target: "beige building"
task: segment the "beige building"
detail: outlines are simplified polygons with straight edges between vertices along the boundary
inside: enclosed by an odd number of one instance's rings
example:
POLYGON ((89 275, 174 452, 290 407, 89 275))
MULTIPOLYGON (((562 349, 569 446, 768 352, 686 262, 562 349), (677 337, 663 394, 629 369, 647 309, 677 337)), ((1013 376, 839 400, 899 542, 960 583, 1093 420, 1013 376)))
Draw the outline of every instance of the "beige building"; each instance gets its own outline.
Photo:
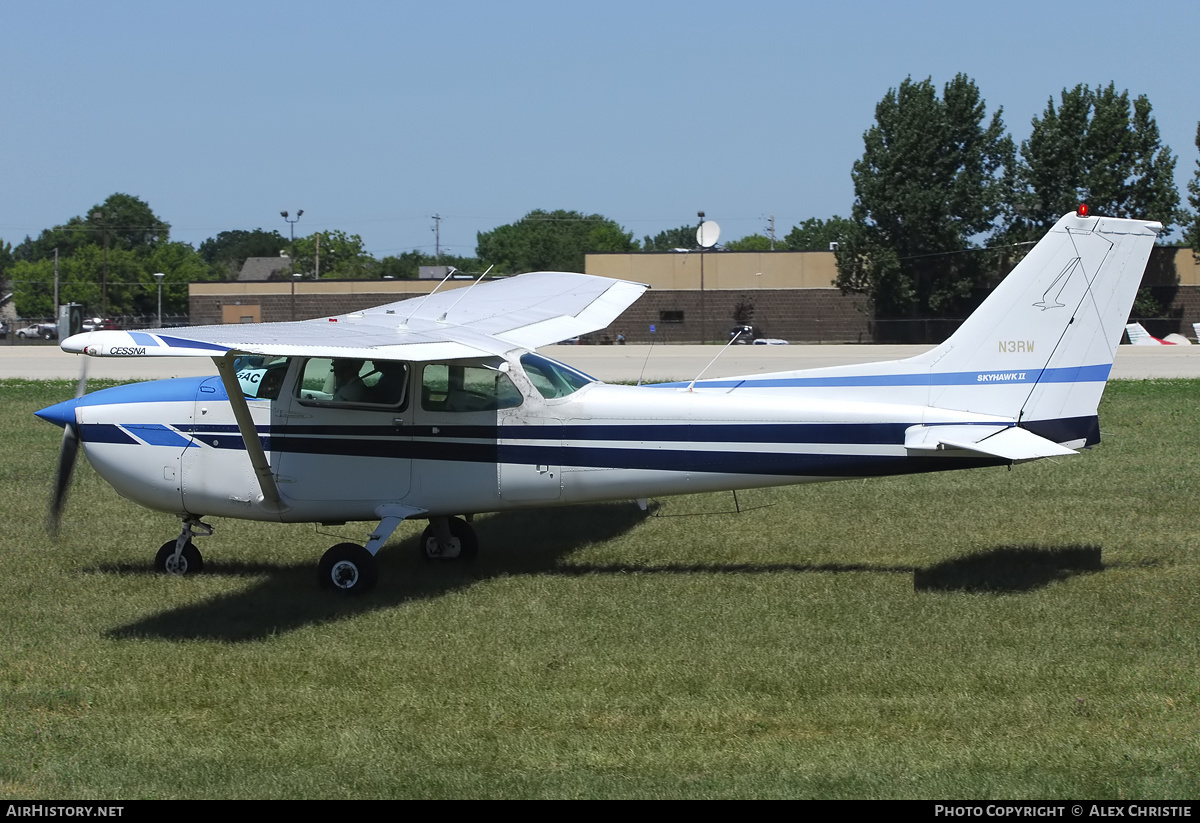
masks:
MULTIPOLYGON (((890 321, 893 328, 872 319, 868 303, 860 296, 842 294, 835 286, 836 266, 833 252, 707 252, 586 255, 586 273, 649 284, 651 289, 607 329, 588 336, 589 342, 615 341, 620 334, 629 342, 724 342, 733 326, 744 322, 755 326, 761 335, 796 342, 864 342, 915 337, 941 339, 953 329, 958 321, 890 321), (922 324, 910 329, 902 324, 922 324)), ((296 320, 340 314, 429 293, 438 283, 430 280, 317 281, 299 280, 292 282, 238 282, 190 284, 190 314, 192 325, 296 320)), ((1161 305, 1164 319, 1143 322, 1151 333, 1161 337, 1173 332, 1193 336, 1191 323, 1200 322, 1200 269, 1189 250, 1158 246, 1152 254, 1143 283, 1161 305)), ((441 289, 469 286, 469 281, 453 280, 441 289)))
POLYGON ((688 290, 825 289, 836 288, 836 261, 833 252, 704 252, 692 251, 675 253, 603 254, 586 254, 585 272, 591 274, 645 283, 657 290, 688 290))

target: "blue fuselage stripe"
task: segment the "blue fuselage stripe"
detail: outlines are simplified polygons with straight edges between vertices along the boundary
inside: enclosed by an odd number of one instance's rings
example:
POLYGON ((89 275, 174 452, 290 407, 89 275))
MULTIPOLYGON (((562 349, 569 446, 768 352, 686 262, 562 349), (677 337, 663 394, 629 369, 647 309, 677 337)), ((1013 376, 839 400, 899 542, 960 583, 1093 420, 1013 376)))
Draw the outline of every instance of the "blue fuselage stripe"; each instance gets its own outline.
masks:
MULTIPOLYGON (((973 386, 1018 383, 1028 384, 1043 383, 1105 382, 1111 370, 1111 365, 1101 364, 1089 366, 1020 370, 893 374, 763 378, 749 378, 734 380, 703 380, 695 383, 696 388, 788 388, 869 387, 921 387, 967 385, 973 386)), ((689 386, 688 382, 653 384, 654 388, 676 388, 689 386)))

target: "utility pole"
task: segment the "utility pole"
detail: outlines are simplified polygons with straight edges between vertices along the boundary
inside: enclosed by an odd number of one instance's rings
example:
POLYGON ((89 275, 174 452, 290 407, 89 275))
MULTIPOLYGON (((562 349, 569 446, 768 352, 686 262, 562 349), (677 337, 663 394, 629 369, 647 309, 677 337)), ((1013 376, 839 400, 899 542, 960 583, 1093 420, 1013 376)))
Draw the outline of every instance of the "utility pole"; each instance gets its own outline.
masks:
POLYGON ((104 243, 102 285, 102 296, 101 319, 108 320, 107 303, 107 287, 108 267, 107 262, 109 241, 107 224, 104 221, 104 214, 99 211, 92 213, 91 217, 97 220, 103 233, 104 243))
POLYGON ((440 215, 435 213, 432 218, 435 222, 435 225, 433 229, 435 233, 435 264, 440 266, 440 223, 441 219, 440 215))
POLYGON ((704 265, 704 257, 705 247, 703 242, 705 215, 705 211, 702 210, 697 212, 699 223, 697 237, 700 247, 700 302, 701 324, 701 343, 706 342, 707 332, 706 301, 705 296, 704 265))
POLYGON ((320 246, 321 234, 317 233, 315 236, 316 241, 315 256, 315 269, 314 280, 319 280, 320 262, 320 246))
POLYGON ((775 219, 774 215, 771 215, 769 221, 768 235, 770 239, 770 249, 775 251, 775 219))

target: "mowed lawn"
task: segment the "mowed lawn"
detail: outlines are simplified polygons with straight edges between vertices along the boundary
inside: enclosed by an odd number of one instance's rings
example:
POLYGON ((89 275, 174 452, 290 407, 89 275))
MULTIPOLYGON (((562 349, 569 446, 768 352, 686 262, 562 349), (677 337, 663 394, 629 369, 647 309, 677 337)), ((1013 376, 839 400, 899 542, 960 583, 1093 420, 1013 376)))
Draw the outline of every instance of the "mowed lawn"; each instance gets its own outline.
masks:
POLYGON ((405 524, 382 552, 379 588, 350 601, 318 590, 314 565, 326 547, 343 540, 364 540, 373 523, 342 527, 282 526, 213 519, 216 535, 196 541, 208 566, 202 577, 168 578, 150 571, 155 550, 178 532, 178 520, 125 502, 81 461, 58 540, 49 540, 43 524, 61 432, 31 414, 73 393, 71 384, 1 381, 0 394, 0 799, 260 798, 1199 798, 1200 791, 1200 385, 1197 381, 1112 382, 1100 411, 1104 443, 1081 456, 1006 468, 661 499, 645 514, 624 503, 478 517, 481 557, 471 566, 423 563, 416 554, 420 524, 405 524))

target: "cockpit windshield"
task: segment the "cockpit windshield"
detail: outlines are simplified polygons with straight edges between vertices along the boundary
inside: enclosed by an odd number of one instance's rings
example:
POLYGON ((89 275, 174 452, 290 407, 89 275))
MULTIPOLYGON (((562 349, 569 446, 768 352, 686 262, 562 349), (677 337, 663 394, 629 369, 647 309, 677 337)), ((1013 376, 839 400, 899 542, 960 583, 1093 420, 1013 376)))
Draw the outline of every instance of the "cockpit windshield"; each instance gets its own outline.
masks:
POLYGON ((289 358, 249 355, 235 358, 235 371, 245 396, 251 398, 274 400, 278 398, 289 364, 289 358))
POLYGON ((520 358, 521 365, 533 385, 544 398, 551 399, 569 396, 585 386, 599 381, 569 366, 534 353, 527 353, 520 358))

